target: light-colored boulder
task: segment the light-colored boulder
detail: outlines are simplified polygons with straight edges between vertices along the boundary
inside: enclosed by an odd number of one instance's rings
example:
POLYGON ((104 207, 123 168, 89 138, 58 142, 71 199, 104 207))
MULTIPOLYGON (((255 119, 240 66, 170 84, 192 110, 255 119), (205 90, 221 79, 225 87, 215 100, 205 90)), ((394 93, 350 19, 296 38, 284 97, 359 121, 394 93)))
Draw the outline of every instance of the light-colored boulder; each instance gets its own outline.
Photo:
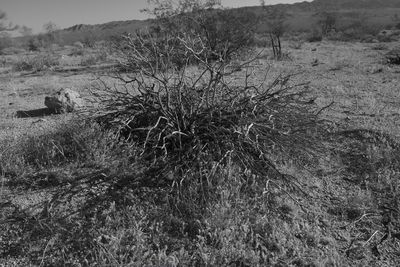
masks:
POLYGON ((85 105, 85 101, 81 97, 78 92, 75 91, 69 88, 63 88, 51 96, 47 96, 46 95, 44 104, 45 104, 47 108, 57 113, 60 113, 71 112, 85 105))

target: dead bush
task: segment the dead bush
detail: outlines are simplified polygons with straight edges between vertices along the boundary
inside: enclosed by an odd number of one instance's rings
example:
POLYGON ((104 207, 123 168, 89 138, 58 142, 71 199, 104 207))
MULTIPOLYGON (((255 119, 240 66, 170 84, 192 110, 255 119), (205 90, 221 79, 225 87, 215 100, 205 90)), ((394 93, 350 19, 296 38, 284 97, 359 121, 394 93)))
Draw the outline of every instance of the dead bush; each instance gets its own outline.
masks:
POLYGON ((127 36, 125 38, 124 46, 117 51, 121 59, 119 67, 124 71, 114 75, 123 85, 123 89, 104 84, 95 94, 100 108, 90 115, 106 128, 114 129, 121 138, 135 143, 148 167, 145 175, 130 182, 144 186, 166 186, 189 183, 188 174, 196 173, 212 187, 213 175, 218 168, 232 161, 240 170, 249 170, 260 178, 281 175, 272 159, 276 152, 283 159, 299 160, 305 164, 310 163, 320 147, 322 123, 318 118, 317 110, 311 103, 301 85, 290 85, 290 76, 280 76, 270 84, 265 81, 252 82, 251 61, 240 64, 222 60, 209 62, 203 54, 212 53, 200 37, 196 38, 181 36, 170 37, 160 44, 159 39, 153 40, 151 35, 127 36), (243 84, 233 84, 229 79, 237 75, 242 68, 243 84), (175 64, 176 51, 185 56, 183 67, 175 64), (198 62, 195 66, 190 62, 198 62))

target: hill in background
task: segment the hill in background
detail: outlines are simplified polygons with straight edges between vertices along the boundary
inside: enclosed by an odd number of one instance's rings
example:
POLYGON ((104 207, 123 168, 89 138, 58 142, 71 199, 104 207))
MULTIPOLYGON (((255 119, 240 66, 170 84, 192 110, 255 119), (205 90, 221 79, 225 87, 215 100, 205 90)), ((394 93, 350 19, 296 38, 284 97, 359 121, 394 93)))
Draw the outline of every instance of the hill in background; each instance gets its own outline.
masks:
MULTIPOLYGON (((359 35, 376 35, 380 30, 395 27, 400 28, 400 1, 396 0, 315 0, 312 2, 303 2, 292 4, 284 4, 270 5, 265 7, 257 6, 237 8, 236 10, 246 12, 250 12, 261 17, 261 22, 258 31, 259 35, 264 36, 268 31, 268 24, 262 20, 267 19, 266 10, 273 10, 272 12, 282 11, 287 14, 285 24, 286 27, 285 32, 293 33, 294 32, 314 32, 320 30, 321 14, 329 13, 334 15, 335 19, 335 29, 344 32, 348 32, 344 35, 354 35, 355 39, 362 39, 359 35), (356 33, 364 30, 362 34, 356 33), (353 29, 358 27, 363 29, 353 29)), ((117 21, 94 25, 87 25, 81 24, 77 25, 57 31, 58 43, 62 45, 70 45, 78 41, 84 43, 92 41, 108 40, 114 36, 118 36, 124 33, 134 32, 147 27, 151 24, 151 19, 146 20, 139 20, 117 21)), ((26 44, 31 37, 20 37, 16 39, 19 44, 26 44)))

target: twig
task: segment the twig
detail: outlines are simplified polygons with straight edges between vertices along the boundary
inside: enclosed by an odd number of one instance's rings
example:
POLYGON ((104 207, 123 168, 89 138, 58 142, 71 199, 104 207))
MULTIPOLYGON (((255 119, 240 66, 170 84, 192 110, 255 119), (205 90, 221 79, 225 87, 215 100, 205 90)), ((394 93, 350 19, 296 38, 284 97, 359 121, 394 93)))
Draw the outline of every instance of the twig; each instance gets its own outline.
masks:
POLYGON ((373 238, 378 232, 381 232, 378 230, 377 229, 365 243, 363 246, 365 247, 373 238))
POLYGON ((45 254, 50 244, 50 243, 54 241, 55 237, 52 237, 47 243, 42 255, 42 259, 40 265, 38 266, 43 266, 45 257, 45 254))
POLYGON ((335 102, 333 101, 331 101, 331 103, 321 108, 316 114, 317 116, 325 110, 331 107, 335 102))
POLYGON ((343 229, 353 224, 355 224, 362 220, 363 219, 368 216, 372 216, 377 214, 373 213, 364 213, 360 218, 343 226, 339 227, 342 229, 343 229))

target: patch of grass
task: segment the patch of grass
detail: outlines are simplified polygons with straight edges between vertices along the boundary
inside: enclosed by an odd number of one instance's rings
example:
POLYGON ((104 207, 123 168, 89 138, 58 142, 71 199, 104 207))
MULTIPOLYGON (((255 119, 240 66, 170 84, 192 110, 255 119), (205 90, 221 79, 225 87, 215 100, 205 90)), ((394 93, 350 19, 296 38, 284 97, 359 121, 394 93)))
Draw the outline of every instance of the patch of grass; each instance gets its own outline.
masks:
MULTIPOLYGON (((81 167, 96 168, 96 166, 108 167, 112 162, 112 157, 109 153, 113 144, 110 134, 102 131, 94 124, 75 121, 61 124, 55 129, 45 134, 37 135, 29 135, 21 136, 16 139, 10 137, 1 141, 0 146, 1 151, 0 160, 0 172, 6 174, 10 186, 14 185, 33 186, 42 183, 45 188, 46 182, 58 184, 61 180, 69 179, 69 170, 81 167), (67 175, 59 170, 66 167, 67 175)), ((116 150, 115 153, 124 153, 120 150, 116 150)))
POLYGON ((81 59, 81 65, 85 66, 89 66, 101 63, 104 63, 107 59, 107 53, 103 52, 100 52, 86 56, 81 59))
POLYGON ((19 58, 13 65, 13 70, 16 71, 32 71, 37 72, 47 70, 51 68, 59 65, 59 57, 54 55, 48 54, 40 54, 33 57, 29 57, 27 56, 19 58))

